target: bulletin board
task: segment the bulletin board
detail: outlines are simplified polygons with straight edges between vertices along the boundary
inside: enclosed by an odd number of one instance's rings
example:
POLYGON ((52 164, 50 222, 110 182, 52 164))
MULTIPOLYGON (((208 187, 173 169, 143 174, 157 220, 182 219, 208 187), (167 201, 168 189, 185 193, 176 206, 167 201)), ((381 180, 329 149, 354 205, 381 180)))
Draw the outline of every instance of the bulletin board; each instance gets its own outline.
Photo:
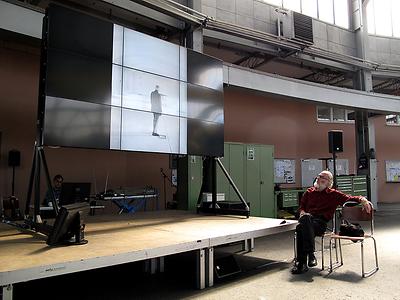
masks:
MULTIPOLYGON (((336 175, 338 176, 345 175, 349 175, 349 160, 347 159, 336 159, 336 175)), ((328 168, 333 174, 333 161, 332 159, 328 161, 328 168)))
POLYGON ((386 182, 400 182, 400 161, 385 161, 386 171, 386 182))
POLYGON ((313 184, 314 180, 321 171, 322 173, 323 167, 322 160, 316 159, 302 159, 301 162, 301 169, 302 183, 302 187, 309 187, 313 186, 313 184))
POLYGON ((284 183, 295 183, 295 176, 296 162, 295 160, 287 159, 274 159, 274 182, 279 184, 284 183))

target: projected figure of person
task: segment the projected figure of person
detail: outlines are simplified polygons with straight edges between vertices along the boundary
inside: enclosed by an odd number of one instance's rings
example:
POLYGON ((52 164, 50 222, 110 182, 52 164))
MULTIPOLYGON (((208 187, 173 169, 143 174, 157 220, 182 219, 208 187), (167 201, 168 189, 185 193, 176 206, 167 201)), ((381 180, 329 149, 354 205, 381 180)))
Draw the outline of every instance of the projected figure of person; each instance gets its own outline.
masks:
POLYGON ((159 92, 159 87, 157 84, 154 91, 152 91, 150 96, 151 100, 151 110, 153 113, 153 130, 152 135, 155 136, 160 136, 157 132, 157 127, 159 119, 162 113, 162 105, 161 96, 162 96, 159 92))

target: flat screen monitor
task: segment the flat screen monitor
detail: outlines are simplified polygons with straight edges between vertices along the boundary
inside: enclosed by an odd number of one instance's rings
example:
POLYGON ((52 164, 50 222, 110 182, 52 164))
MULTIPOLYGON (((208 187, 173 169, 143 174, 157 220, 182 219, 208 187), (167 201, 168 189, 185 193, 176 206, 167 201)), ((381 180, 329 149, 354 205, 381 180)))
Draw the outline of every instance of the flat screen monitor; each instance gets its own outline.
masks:
POLYGON ((43 40, 47 42, 47 47, 42 50, 46 64, 41 71, 44 95, 39 102, 43 125, 43 145, 69 147, 180 154, 223 156, 224 103, 223 98, 223 61, 180 46, 86 14, 54 4, 50 4, 44 20, 43 40))
POLYGON ((82 202, 87 202, 89 199, 90 195, 91 183, 81 182, 74 183, 70 182, 64 182, 61 187, 61 189, 59 201, 59 205, 62 206, 70 204, 82 202))
POLYGON ((64 244, 68 245, 77 244, 86 244, 87 242, 84 238, 84 230, 85 226, 84 221, 84 217, 89 214, 90 208, 89 204, 85 202, 86 203, 78 203, 66 205, 61 207, 59 213, 56 218, 54 225, 49 235, 47 240, 47 244, 51 246, 55 245, 64 244))

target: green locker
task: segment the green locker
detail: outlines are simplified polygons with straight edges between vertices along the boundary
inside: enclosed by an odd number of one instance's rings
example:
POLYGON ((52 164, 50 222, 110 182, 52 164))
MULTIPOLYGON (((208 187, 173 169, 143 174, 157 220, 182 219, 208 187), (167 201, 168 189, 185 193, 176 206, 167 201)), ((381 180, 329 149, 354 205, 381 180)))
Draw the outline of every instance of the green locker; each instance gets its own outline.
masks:
POLYGON ((253 145, 247 145, 246 150, 246 182, 247 192, 245 196, 246 201, 250 203, 250 212, 252 216, 261 216, 261 203, 260 199, 261 195, 261 189, 260 185, 261 179, 261 158, 260 154, 261 150, 260 147, 253 145))
POLYGON ((178 161, 178 186, 177 195, 178 205, 178 209, 195 211, 196 209, 197 202, 201 187, 202 179, 202 158, 198 156, 193 156, 189 155, 184 157, 180 157, 178 161))
POLYGON ((261 145, 260 148, 261 165, 260 172, 261 175, 260 190, 261 188, 260 197, 261 212, 260 216, 267 217, 276 218, 276 203, 274 199, 274 163, 274 147, 269 145, 261 145))
POLYGON ((350 175, 348 176, 338 176, 336 177, 337 185, 337 189, 343 192, 344 193, 349 194, 355 196, 362 196, 367 197, 368 190, 367 181, 367 177, 364 175, 358 175, 356 176, 350 175))
MULTIPOLYGON (((225 143, 224 148, 225 156, 220 160, 242 194, 245 200, 250 203, 250 214, 253 216, 272 217, 276 217, 276 212, 273 187, 273 146, 261 145, 249 145, 237 143, 225 143)), ((197 201, 201 186, 202 178, 202 159, 198 156, 189 156, 180 159, 178 165, 178 209, 196 210, 197 201)), ((225 193, 225 201, 236 202, 240 202, 239 198, 229 183, 219 166, 217 166, 217 193, 225 193)))
MULTIPOLYGON (((244 153, 245 145, 241 144, 233 143, 229 143, 229 167, 228 172, 233 180, 236 186, 245 198, 246 193, 245 184, 245 162, 244 153)), ((229 184, 229 197, 225 200, 232 201, 240 201, 239 197, 235 192, 233 188, 229 184)))
POLYGON ((353 177, 353 195, 356 196, 362 196, 367 197, 368 195, 368 188, 367 179, 366 175, 359 175, 353 177))
MULTIPOLYGON (((217 166, 217 193, 224 193, 226 198, 224 199, 229 200, 229 195, 230 185, 228 180, 219 166, 217 166)), ((224 145, 224 157, 220 159, 228 173, 229 173, 230 166, 229 162, 230 162, 229 156, 230 157, 229 153, 229 149, 230 145, 226 142, 224 145)))
POLYGON ((336 179, 337 189, 343 192, 344 193, 352 195, 353 193, 352 176, 337 176, 336 179))
POLYGON ((196 210, 196 208, 197 202, 201 187, 202 181, 202 158, 198 156, 188 156, 189 158, 189 172, 190 176, 189 179, 190 183, 189 188, 189 196, 190 202, 189 200, 188 210, 196 210))

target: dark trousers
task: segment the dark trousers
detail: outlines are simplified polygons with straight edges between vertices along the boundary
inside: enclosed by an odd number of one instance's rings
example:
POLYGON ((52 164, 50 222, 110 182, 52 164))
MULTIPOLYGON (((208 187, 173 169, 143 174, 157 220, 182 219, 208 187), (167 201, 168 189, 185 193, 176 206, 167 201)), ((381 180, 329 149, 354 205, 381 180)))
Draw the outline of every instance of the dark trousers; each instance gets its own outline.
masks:
POLYGON ((327 226, 327 222, 324 218, 317 216, 308 215, 304 215, 299 219, 299 223, 296 228, 296 239, 297 261, 306 262, 307 255, 315 252, 315 236, 322 236, 326 230, 327 226))

